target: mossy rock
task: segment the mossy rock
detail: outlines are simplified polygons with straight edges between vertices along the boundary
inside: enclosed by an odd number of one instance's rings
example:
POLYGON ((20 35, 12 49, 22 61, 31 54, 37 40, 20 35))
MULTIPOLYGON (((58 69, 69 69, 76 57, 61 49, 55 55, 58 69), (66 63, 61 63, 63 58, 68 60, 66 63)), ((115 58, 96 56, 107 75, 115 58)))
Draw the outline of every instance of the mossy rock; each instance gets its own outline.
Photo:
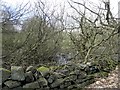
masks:
POLYGON ((39 83, 40 82, 37 81, 33 82, 23 85, 23 90, 30 90, 28 89, 34 90, 40 88, 39 83))
POLYGON ((51 66, 54 67, 54 70, 59 70, 64 69, 65 65, 62 65, 58 66, 51 66))
POLYGON ((38 82, 40 86, 47 86, 48 84, 47 80, 46 79, 41 77, 42 78, 39 78, 38 82))
POLYGON ((7 81, 4 83, 7 87, 12 88, 14 88, 20 86, 22 84, 18 81, 14 81, 11 80, 7 81))
POLYGON ((77 85, 77 89, 75 90, 84 90, 85 87, 95 82, 95 80, 93 79, 89 79, 91 80, 86 80, 85 82, 78 84, 77 85))
POLYGON ((70 76, 66 77, 65 76, 64 81, 70 81, 74 82, 77 78, 77 75, 72 75, 70 76))
POLYGON ((62 78, 66 77, 66 75, 61 73, 54 72, 53 74, 58 78, 62 78))
POLYGON ((64 81, 64 79, 60 78, 62 79, 58 79, 51 84, 50 87, 53 88, 60 86, 64 81))
POLYGON ((51 66, 49 67, 51 71, 52 69, 52 71, 57 69, 59 67, 57 66, 51 66))
POLYGON ((59 74, 55 72, 51 72, 48 78, 49 79, 47 79, 50 84, 54 82, 55 80, 60 78, 61 77, 60 74, 59 74))
POLYGON ((49 68, 42 66, 38 68, 37 71, 44 72, 45 71, 49 71, 49 68))
POLYGON ((12 71, 2 68, 0 68, 0 70, 2 70, 10 73, 12 71))
POLYGON ((50 70, 50 69, 46 67, 42 66, 38 68, 37 69, 38 73, 39 71, 44 77, 50 70))
POLYGON ((11 66, 11 76, 12 80, 23 81, 25 80, 25 74, 24 70, 22 66, 11 66))
POLYGON ((10 77, 11 73, 12 72, 8 70, 3 68, 0 68, 0 74, 2 78, 0 78, 0 82, 1 81, 0 83, 5 81, 6 80, 10 77))

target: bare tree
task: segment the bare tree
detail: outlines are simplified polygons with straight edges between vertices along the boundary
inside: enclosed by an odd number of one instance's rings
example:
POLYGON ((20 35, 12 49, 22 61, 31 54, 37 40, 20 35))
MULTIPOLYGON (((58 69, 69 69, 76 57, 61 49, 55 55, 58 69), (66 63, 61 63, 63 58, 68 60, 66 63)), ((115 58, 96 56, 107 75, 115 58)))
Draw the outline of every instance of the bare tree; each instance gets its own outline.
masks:
MULTIPOLYGON (((87 63, 89 61, 93 60, 93 62, 96 58, 99 59, 103 57, 101 56, 110 57, 111 57, 112 54, 116 54, 115 53, 114 49, 115 50, 112 46, 116 47, 114 46, 116 45, 109 42, 114 39, 117 38, 117 29, 118 25, 116 21, 112 18, 110 19, 108 14, 110 14, 112 16, 112 13, 110 11, 110 7, 107 6, 107 19, 108 24, 106 23, 105 22, 105 18, 103 18, 104 10, 103 10, 99 7, 97 11, 99 12, 96 12, 91 9, 92 8, 87 7, 85 3, 75 2, 77 1, 70 0, 70 2, 68 2, 71 7, 77 14, 78 15, 70 16, 77 24, 78 22, 78 27, 76 27, 72 26, 71 30, 74 31, 74 29, 81 30, 77 38, 73 33, 74 32, 70 32, 70 35, 71 39, 76 47, 80 55, 84 61, 82 62, 87 63), (96 16, 96 19, 89 19, 87 15, 85 14, 88 12, 93 15, 96 16), (75 7, 77 6, 74 5, 78 5, 84 7, 84 12, 83 12, 77 9, 80 9, 75 7), (102 47, 107 48, 104 50, 103 48, 102 52, 99 52, 98 54, 95 52, 99 51, 100 47, 101 49, 102 47), (107 46, 108 44, 109 46, 109 47, 107 46), (108 52, 105 51, 109 50, 108 51, 108 52)), ((117 41, 116 42, 117 44, 117 41)))
POLYGON ((1 57, 3 61, 3 64, 8 62, 9 63, 10 55, 16 51, 18 50, 16 49, 20 49, 23 45, 17 43, 17 39, 16 41, 17 38, 15 37, 18 32, 16 29, 16 26, 21 25, 22 25, 21 22, 23 20, 24 16, 30 12, 30 10, 28 10, 29 6, 28 3, 23 6, 23 4, 22 4, 19 6, 15 8, 12 8, 4 3, 1 3, 1 8, 0 13, 1 11, 1 15, 0 19, 1 17, 1 23, 0 21, 2 32, 2 57, 1 57))
MULTIPOLYGON (((13 64, 17 65, 21 63, 21 64, 26 63, 28 65, 33 64, 33 65, 41 63, 50 62, 53 58, 57 52, 59 52, 61 48, 60 43, 62 39, 61 35, 62 35, 61 33, 64 29, 62 22, 62 19, 58 19, 62 17, 63 16, 59 17, 56 15, 55 14, 55 10, 52 11, 48 13, 48 10, 45 9, 49 9, 42 1, 38 1, 35 6, 34 11, 35 12, 33 17, 29 18, 23 22, 23 27, 18 39, 19 43, 13 43, 15 44, 15 48, 12 50, 10 50, 10 52, 4 56, 5 61, 7 61, 9 58, 10 64, 14 63, 13 64)), ((18 36, 17 34, 16 36, 18 36)))

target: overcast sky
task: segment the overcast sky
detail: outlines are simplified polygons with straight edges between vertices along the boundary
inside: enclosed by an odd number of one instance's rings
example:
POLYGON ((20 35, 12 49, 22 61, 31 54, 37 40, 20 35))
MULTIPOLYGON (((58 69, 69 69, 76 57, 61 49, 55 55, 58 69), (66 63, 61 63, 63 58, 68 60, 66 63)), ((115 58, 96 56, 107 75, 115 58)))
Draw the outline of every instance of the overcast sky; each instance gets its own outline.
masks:
MULTIPOLYGON (((32 4, 33 6, 34 2, 38 1, 36 0, 1 0, 7 3, 9 5, 15 7, 19 5, 23 2, 25 4, 28 2, 32 4)), ((120 0, 110 0, 111 8, 111 10, 115 17, 117 17, 118 11, 118 3, 120 0)), ((48 2, 50 6, 51 5, 57 5, 64 4, 65 1, 65 5, 66 4, 68 0, 46 0, 48 2)), ((87 2, 88 1, 90 1, 94 3, 95 4, 99 5, 101 3, 99 2, 103 0, 83 0, 87 2)), ((73 0, 76 1, 84 1, 82 0, 73 0)), ((44 0, 42 0, 44 1, 46 1, 44 0)))

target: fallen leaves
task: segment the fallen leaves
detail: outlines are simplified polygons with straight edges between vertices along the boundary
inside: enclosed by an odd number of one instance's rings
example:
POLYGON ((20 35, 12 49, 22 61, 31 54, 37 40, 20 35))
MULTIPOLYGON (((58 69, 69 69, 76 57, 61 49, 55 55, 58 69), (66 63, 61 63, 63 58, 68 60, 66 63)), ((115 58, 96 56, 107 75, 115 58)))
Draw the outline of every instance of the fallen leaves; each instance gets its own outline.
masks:
POLYGON ((107 78, 96 78, 96 82, 92 84, 85 88, 118 88, 119 83, 118 80, 118 65, 115 70, 110 73, 107 78))

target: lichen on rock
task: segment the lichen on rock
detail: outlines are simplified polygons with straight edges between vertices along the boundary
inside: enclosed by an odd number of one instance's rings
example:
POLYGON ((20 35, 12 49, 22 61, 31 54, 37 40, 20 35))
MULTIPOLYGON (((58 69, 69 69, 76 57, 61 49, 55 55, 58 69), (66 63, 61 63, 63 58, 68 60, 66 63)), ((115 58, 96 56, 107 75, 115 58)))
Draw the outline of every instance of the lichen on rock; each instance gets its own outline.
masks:
POLYGON ((44 77, 50 70, 50 69, 46 67, 42 66, 38 68, 37 67, 37 71, 39 71, 44 77))

